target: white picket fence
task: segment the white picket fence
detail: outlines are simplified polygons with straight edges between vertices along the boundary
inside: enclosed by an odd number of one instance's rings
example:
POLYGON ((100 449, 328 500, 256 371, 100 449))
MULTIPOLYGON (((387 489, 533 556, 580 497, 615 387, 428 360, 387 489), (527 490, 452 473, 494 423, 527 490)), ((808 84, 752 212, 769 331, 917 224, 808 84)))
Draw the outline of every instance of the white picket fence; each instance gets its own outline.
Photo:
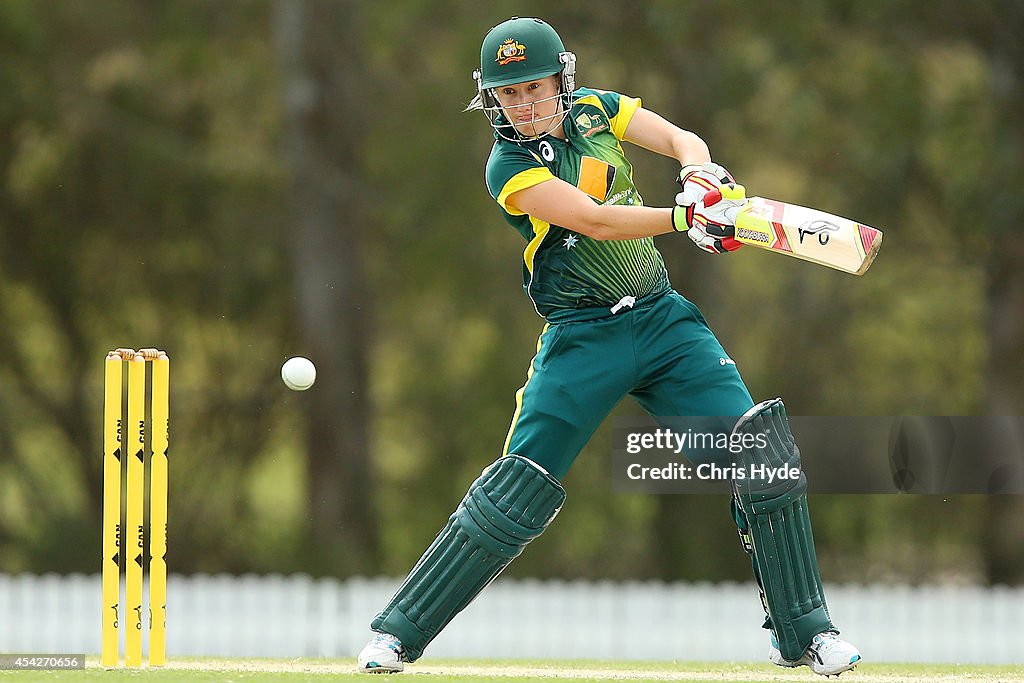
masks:
MULTIPOLYGON (((427 653, 432 657, 567 658, 736 661, 764 660, 768 643, 754 584, 679 584, 500 580, 491 586, 433 642, 427 653)), ((315 579, 301 576, 170 576, 168 588, 168 651, 171 656, 302 657, 353 657, 369 637, 368 622, 398 587, 397 579, 315 579)), ((1024 588, 934 587, 828 585, 830 611, 843 631, 872 661, 1024 664, 1024 588)), ((100 580, 98 576, 0 575, 0 652, 98 653, 100 642, 100 580)))

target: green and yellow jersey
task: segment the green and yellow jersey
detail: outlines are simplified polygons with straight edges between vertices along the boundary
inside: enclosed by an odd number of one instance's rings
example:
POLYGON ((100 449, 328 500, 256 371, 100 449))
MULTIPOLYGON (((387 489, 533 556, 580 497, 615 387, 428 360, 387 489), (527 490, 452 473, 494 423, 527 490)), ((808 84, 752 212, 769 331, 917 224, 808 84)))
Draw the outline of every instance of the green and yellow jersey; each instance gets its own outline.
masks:
POLYGON ((524 254, 524 289, 540 315, 551 320, 572 319, 573 310, 596 307, 611 307, 627 296, 639 298, 670 288, 663 258, 654 245, 653 238, 613 241, 599 241, 524 214, 506 203, 512 193, 557 177, 579 188, 599 204, 643 205, 632 180, 632 166, 625 156, 621 144, 627 125, 641 103, 639 99, 597 89, 579 88, 573 93, 571 109, 564 123, 566 141, 550 135, 538 140, 508 141, 497 137, 486 165, 486 182, 491 195, 501 207, 505 218, 528 242, 524 254))

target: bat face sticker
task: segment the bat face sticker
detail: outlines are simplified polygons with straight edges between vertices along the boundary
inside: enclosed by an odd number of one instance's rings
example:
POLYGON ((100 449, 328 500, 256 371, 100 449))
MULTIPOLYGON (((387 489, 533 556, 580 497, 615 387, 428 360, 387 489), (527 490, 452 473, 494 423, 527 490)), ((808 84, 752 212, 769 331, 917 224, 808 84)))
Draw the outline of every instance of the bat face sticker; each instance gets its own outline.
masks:
POLYGON ((803 224, 798 228, 799 242, 803 243, 805 235, 817 235, 818 241, 821 246, 828 245, 830 233, 836 232, 840 230, 840 226, 825 220, 817 219, 803 224))

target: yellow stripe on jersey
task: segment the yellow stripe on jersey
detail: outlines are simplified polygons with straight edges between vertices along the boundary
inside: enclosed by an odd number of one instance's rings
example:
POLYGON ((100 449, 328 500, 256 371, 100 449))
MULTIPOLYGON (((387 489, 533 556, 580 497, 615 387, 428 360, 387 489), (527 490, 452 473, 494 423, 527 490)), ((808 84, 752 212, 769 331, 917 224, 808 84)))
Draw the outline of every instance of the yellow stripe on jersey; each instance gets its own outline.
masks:
POLYGON ((607 117, 607 112, 599 98, 595 95, 587 95, 574 101, 573 105, 588 104, 598 107, 607 117))
POLYGON ((619 102, 619 110, 616 116, 611 119, 612 130, 616 138, 623 140, 626 129, 634 114, 642 105, 640 98, 633 98, 625 96, 621 96, 619 102))
POLYGON ((610 164, 594 157, 581 156, 579 179, 576 186, 585 193, 603 203, 614 178, 615 168, 610 164))
POLYGON ((533 186, 554 178, 554 176, 547 167, 536 167, 519 172, 507 181, 496 198, 497 203, 507 212, 511 215, 521 215, 525 213, 508 205, 507 200, 510 195, 533 186))
POLYGON ((528 385, 534 373, 534 363, 541 350, 543 337, 550 327, 550 322, 545 324, 538 338, 535 357, 530 363, 525 384, 516 392, 515 397, 516 405, 509 430, 502 451, 502 456, 508 455, 508 451, 515 427, 521 413, 523 402, 523 396, 528 385))
POLYGON ((534 235, 524 251, 524 261, 528 270, 532 275, 534 268, 533 260, 536 252, 550 228, 550 224, 532 216, 529 216, 534 235))

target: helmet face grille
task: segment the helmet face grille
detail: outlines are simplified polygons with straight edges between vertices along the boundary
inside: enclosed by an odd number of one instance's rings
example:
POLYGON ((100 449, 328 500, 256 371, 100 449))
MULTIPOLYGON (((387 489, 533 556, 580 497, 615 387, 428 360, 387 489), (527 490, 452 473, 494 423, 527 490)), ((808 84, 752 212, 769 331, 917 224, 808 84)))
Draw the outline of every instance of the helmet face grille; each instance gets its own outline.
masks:
POLYGON ((532 115, 536 106, 547 102, 557 101, 561 104, 552 115, 533 118, 532 124, 535 134, 531 135, 521 132, 505 117, 503 109, 497 101, 491 90, 485 90, 481 97, 482 103, 482 109, 498 136, 503 139, 515 142, 526 140, 533 140, 542 138, 550 134, 562 123, 568 113, 568 107, 562 92, 547 98, 538 99, 530 105, 532 115))

